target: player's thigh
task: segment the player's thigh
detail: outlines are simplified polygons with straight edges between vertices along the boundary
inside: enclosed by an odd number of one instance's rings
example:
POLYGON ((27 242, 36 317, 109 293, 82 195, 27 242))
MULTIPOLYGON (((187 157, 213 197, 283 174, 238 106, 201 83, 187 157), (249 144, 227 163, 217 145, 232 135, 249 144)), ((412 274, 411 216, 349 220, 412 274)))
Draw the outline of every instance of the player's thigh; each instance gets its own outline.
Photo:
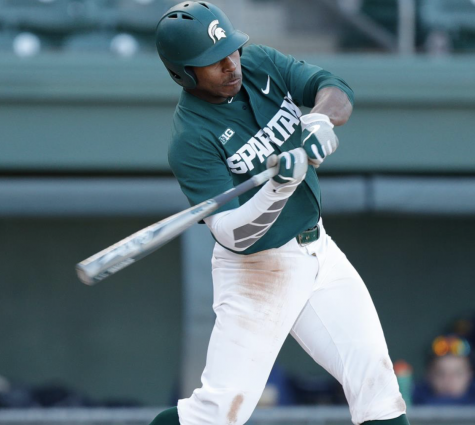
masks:
POLYGON ((317 258, 306 255, 299 255, 300 251, 296 251, 294 256, 282 255, 256 256, 243 258, 237 257, 240 261, 232 261, 226 258, 215 258, 213 262, 214 300, 214 308, 217 317, 209 344, 205 369, 202 376, 203 387, 195 391, 190 398, 179 402, 178 409, 182 425, 203 425, 217 423, 232 423, 238 425, 247 421, 258 402, 278 353, 285 339, 312 292, 314 281, 318 268, 317 258))
POLYGON ((318 263, 315 258, 307 255, 284 255, 265 254, 254 256, 238 257, 239 263, 227 259, 215 260, 213 264, 214 302, 213 307, 216 313, 216 320, 209 346, 207 362, 204 376, 212 377, 214 387, 229 387, 230 383, 244 391, 262 391, 276 357, 300 312, 311 295, 313 283, 318 270, 318 263))
POLYGON ((343 386, 355 424, 370 420, 385 419, 396 417, 404 412, 404 404, 400 396, 384 336, 376 310, 368 291, 361 278, 334 242, 330 241, 326 258, 320 269, 317 287, 298 318, 292 330, 292 335, 314 360, 334 376, 343 386))

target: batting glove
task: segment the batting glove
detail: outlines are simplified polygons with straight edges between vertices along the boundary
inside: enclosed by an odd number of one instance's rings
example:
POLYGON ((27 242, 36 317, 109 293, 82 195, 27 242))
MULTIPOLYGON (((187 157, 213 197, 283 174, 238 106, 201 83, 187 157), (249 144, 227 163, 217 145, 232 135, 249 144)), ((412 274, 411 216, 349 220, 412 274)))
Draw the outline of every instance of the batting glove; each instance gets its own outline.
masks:
POLYGON ((339 145, 339 141, 333 130, 334 126, 327 115, 316 113, 311 113, 300 117, 302 128, 303 129, 301 138, 302 142, 302 146, 307 154, 309 162, 317 169, 327 156, 335 152, 339 145))
POLYGON ((271 179, 271 182, 274 187, 274 192, 285 194, 285 193, 289 194, 293 193, 298 185, 304 180, 308 166, 308 161, 307 156, 301 148, 297 148, 280 154, 279 156, 275 155, 270 156, 267 161, 267 168, 279 166, 278 174, 271 179))

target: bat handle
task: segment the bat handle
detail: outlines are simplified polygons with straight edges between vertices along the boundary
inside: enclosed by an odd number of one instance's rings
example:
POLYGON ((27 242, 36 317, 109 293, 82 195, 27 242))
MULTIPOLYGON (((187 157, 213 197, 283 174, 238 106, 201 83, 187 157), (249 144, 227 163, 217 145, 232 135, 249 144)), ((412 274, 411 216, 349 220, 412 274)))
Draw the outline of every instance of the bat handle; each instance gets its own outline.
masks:
POLYGON ((214 199, 216 202, 218 208, 225 204, 231 200, 255 187, 259 186, 264 183, 277 174, 278 170, 278 167, 272 167, 254 176, 248 180, 231 189, 226 192, 215 197, 214 199))
MULTIPOLYGON (((278 174, 279 165, 275 165, 256 175, 244 182, 224 193, 215 197, 214 200, 216 201, 218 209, 220 207, 234 198, 242 194, 255 187, 257 187, 268 181, 270 179, 278 174)), ((306 157, 306 154, 303 148, 297 148, 302 150, 303 153, 306 157)))

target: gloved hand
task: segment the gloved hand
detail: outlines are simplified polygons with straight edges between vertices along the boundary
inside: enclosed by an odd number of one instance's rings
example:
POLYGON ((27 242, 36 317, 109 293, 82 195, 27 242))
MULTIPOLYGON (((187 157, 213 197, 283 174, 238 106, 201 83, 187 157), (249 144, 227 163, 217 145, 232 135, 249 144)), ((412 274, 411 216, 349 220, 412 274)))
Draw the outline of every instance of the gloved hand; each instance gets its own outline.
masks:
POLYGON ((335 152, 339 145, 339 141, 333 130, 334 126, 327 115, 316 113, 311 113, 300 117, 302 128, 303 129, 301 138, 303 147, 308 156, 308 161, 317 169, 327 156, 335 152))
POLYGON ((278 165, 279 167, 278 174, 271 179, 270 181, 274 188, 274 192, 291 194, 295 191, 296 187, 304 180, 308 166, 308 160, 307 156, 302 148, 298 148, 282 153, 278 156, 274 154, 269 157, 267 161, 267 168, 268 168, 278 165))

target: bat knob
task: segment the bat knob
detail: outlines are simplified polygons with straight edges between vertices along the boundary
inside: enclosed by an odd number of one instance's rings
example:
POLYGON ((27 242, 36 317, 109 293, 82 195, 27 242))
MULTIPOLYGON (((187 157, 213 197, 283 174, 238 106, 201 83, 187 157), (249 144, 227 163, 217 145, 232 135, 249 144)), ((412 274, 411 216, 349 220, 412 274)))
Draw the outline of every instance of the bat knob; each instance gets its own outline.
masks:
POLYGON ((76 271, 79 279, 80 281, 87 285, 92 286, 96 283, 88 274, 86 270, 79 264, 76 267, 76 271))

